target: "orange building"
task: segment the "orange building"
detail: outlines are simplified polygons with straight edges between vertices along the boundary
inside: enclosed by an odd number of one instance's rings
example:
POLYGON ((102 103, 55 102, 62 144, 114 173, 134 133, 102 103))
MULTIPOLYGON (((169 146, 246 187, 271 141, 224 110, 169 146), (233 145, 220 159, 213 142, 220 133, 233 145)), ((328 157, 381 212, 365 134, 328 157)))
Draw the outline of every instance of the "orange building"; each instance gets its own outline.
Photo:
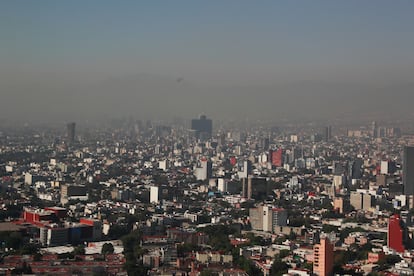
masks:
POLYGON ((314 251, 313 255, 314 255, 313 271, 316 275, 323 276, 328 276, 333 275, 333 263, 334 247, 327 238, 322 238, 319 244, 314 245, 314 251))
POLYGON ((336 197, 334 200, 334 210, 341 214, 343 214, 344 205, 344 201, 343 198, 339 197, 336 197))

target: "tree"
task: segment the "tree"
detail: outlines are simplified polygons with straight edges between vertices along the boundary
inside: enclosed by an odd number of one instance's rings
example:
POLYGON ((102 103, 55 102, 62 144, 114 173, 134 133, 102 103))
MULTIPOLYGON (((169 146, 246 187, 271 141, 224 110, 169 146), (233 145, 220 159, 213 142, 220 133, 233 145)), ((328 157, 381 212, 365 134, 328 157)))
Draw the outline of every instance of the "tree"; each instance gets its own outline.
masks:
POLYGON ((112 243, 105 243, 102 247, 101 254, 105 255, 114 253, 114 248, 112 243))
POLYGON ((199 230, 209 235, 210 240, 209 243, 213 248, 213 250, 216 250, 231 251, 232 247, 229 240, 228 236, 236 233, 236 230, 230 226, 224 225, 215 225, 211 226, 208 226, 204 228, 203 228, 199 230))
POLYGON ((243 256, 241 256, 238 254, 233 254, 233 259, 235 264, 243 270, 249 275, 260 275, 262 274, 259 268, 256 267, 252 261, 248 259, 243 256))
POLYGON ((331 225, 327 224, 323 224, 322 229, 323 232, 326 233, 334 232, 338 232, 338 227, 336 226, 331 225))
POLYGON ((37 261, 41 261, 42 259, 42 254, 41 254, 38 252, 33 255, 33 260, 37 262, 37 261))
POLYGON ((388 268, 396 263, 397 263, 402 260, 400 256, 396 255, 386 255, 384 259, 378 262, 379 268, 380 270, 388 268))
POLYGON ((31 274, 33 273, 31 268, 30 265, 25 262, 24 261, 21 268, 17 268, 12 271, 12 274, 31 274))
POLYGON ((20 248, 20 247, 22 244, 22 239, 23 237, 21 233, 19 232, 13 232, 5 239, 6 247, 16 249, 20 248))
POLYGON ((20 251, 20 254, 25 255, 32 255, 38 252, 39 246, 35 244, 31 243, 27 243, 22 246, 19 251, 20 251))
POLYGON ((290 250, 284 249, 282 250, 280 250, 279 254, 279 258, 282 259, 288 256, 289 256, 290 252, 290 250))
POLYGON ((187 252, 197 251, 201 248, 200 247, 194 244, 186 243, 182 243, 184 244, 178 244, 177 247, 177 255, 180 257, 184 257, 187 252))
POLYGON ((142 232, 136 230, 126 235, 121 238, 124 248, 124 253, 126 258, 126 262, 124 266, 129 276, 130 275, 146 275, 148 270, 142 263, 140 259, 145 252, 140 245, 142 238, 142 232))
POLYGON ((275 258, 271 267, 270 274, 272 276, 280 276, 286 273, 289 267, 288 266, 285 262, 283 262, 281 257, 277 254, 275 257, 275 258))
POLYGON ((80 245, 76 247, 75 246, 73 253, 75 255, 85 255, 85 247, 84 245, 80 245))
POLYGON ((129 230, 128 227, 115 224, 113 226, 112 224, 109 230, 108 236, 112 238, 117 239, 127 234, 128 234, 129 230))

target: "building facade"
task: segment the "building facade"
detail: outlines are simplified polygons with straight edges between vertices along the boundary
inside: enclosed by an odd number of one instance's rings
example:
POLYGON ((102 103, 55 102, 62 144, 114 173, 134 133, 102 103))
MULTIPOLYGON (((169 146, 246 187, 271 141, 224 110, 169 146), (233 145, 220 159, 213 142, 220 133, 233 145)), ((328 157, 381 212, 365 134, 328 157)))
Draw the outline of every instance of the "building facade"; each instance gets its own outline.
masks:
POLYGON ((316 275, 323 276, 328 276, 333 275, 333 263, 334 247, 332 243, 326 238, 322 238, 319 244, 314 245, 314 256, 313 271, 316 275))
POLYGON ((387 244, 389 248, 396 251, 396 252, 403 253, 405 250, 408 243, 408 235, 406 227, 403 221, 400 216, 401 215, 395 214, 389 218, 388 228, 387 243, 387 244))
POLYGON ((212 120, 207 118, 205 115, 201 115, 198 119, 192 119, 191 124, 191 129, 195 131, 195 134, 196 138, 204 140, 207 139, 211 138, 212 134, 212 120))
POLYGON ((414 147, 410 146, 406 146, 405 148, 404 146, 403 159, 403 176, 404 194, 407 195, 414 195, 414 147))

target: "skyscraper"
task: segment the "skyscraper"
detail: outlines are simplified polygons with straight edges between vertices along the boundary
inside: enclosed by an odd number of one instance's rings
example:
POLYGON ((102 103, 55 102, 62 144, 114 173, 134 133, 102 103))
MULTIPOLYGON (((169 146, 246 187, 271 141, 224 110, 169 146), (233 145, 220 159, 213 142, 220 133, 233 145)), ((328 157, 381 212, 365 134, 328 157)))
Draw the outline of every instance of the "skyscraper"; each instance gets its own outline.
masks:
POLYGON ((389 248, 394 250, 397 252, 402 253, 405 251, 408 240, 408 236, 406 227, 403 221, 400 216, 401 215, 395 214, 389 218, 388 228, 387 243, 387 244, 389 248))
POLYGON ((271 154, 269 154, 271 165, 275 167, 282 167, 283 163, 283 152, 282 148, 280 148, 276 150, 270 150, 269 153, 271 154))
POLYGON ((266 178, 260 177, 250 177, 246 178, 242 178, 241 180, 242 184, 242 196, 243 198, 259 200, 264 200, 272 193, 271 188, 266 178))
POLYGON ((407 195, 414 195, 414 147, 410 146, 406 146, 404 147, 403 158, 403 178, 404 194, 407 195))
POLYGON ((362 158, 357 158, 349 163, 348 165, 349 171, 349 176, 350 180, 355 179, 360 179, 362 178, 364 169, 363 168, 364 162, 362 158))
POLYGON ((71 144, 72 143, 75 141, 75 129, 76 123, 72 122, 73 123, 68 123, 67 126, 67 142, 71 144))
POLYGON ((205 115, 201 115, 198 119, 192 119, 191 124, 191 129, 195 131, 196 132, 195 134, 197 138, 202 139, 202 140, 211 138, 212 134, 212 120, 207 118, 205 115))
POLYGON ((331 140, 331 133, 332 129, 331 126, 329 126, 325 127, 324 139, 326 143, 327 142, 331 140))
POLYGON ((334 247, 329 240, 330 239, 325 238, 321 238, 320 243, 315 245, 314 246, 314 256, 313 271, 316 275, 323 276, 328 276, 333 275, 333 263, 334 247))
POLYGON ((371 125, 371 134, 373 138, 377 138, 378 136, 378 129, 377 122, 375 121, 373 121, 371 125))

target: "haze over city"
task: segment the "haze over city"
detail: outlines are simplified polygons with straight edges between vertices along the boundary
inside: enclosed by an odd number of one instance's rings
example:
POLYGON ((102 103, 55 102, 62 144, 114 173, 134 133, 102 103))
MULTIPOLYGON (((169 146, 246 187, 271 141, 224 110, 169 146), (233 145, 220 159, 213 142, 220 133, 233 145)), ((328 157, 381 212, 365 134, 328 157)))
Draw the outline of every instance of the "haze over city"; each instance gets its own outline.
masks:
POLYGON ((40 0, 36 1, 4 0, 0 2, 0 275, 183 276, 387 276, 414 275, 414 32, 413 1, 354 0, 340 1, 252 1, 242 0, 176 1, 40 0))
POLYGON ((3 121, 42 122, 94 121, 104 118, 128 116, 145 119, 191 118, 196 114, 204 113, 215 119, 269 120, 278 119, 334 120, 338 118, 352 120, 369 120, 378 119, 409 120, 414 117, 410 109, 413 98, 414 46, 412 2, 368 1, 299 1, 265 1, 258 3, 247 1, 170 2, 104 1, 30 1, 3 1, 0 5, 0 32, 1 36, 0 57, 0 115, 3 121))

